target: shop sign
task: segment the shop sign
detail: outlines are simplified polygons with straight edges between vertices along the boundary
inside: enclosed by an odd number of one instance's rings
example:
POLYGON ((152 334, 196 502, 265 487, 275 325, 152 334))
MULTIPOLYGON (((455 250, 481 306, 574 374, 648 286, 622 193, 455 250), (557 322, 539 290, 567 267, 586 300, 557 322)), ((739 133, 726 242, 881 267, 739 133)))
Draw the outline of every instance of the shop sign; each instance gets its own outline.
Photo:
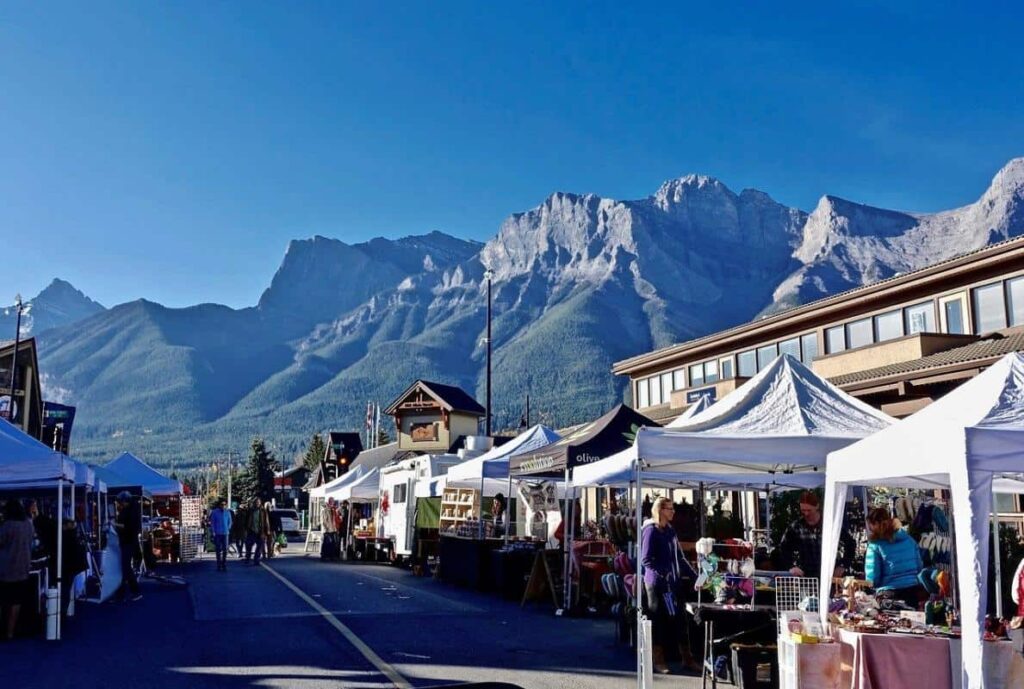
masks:
POLYGON ((0 398, 0 417, 12 422, 17 418, 18 412, 18 405, 16 401, 14 401, 10 395, 2 395, 0 398))
POLYGON ((524 461, 518 466, 517 471, 524 474, 541 472, 556 468, 557 462, 557 456, 551 455, 530 459, 524 461))
POLYGON ((702 398, 707 398, 708 403, 714 403, 717 399, 717 391, 715 386, 711 386, 687 391, 686 396, 686 400, 687 404, 694 404, 702 398))

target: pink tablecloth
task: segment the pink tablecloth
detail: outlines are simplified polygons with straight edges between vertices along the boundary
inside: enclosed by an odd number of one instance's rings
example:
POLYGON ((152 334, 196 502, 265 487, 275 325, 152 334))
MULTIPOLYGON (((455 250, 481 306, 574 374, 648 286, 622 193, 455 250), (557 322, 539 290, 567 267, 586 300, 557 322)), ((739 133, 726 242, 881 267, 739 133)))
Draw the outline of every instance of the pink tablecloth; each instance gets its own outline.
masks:
MULTIPOLYGON (((841 663, 840 687, 854 689, 961 689, 961 677, 953 668, 960 669, 960 641, 941 638, 926 638, 891 635, 860 634, 840 629, 841 663)), ((989 642, 984 645, 985 686, 994 689, 1007 689, 1024 687, 1024 658, 1014 650, 1009 642, 989 642)))
POLYGON ((953 685, 950 661, 949 641, 941 638, 925 638, 889 635, 862 634, 840 629, 842 686, 857 689, 950 689, 953 685))

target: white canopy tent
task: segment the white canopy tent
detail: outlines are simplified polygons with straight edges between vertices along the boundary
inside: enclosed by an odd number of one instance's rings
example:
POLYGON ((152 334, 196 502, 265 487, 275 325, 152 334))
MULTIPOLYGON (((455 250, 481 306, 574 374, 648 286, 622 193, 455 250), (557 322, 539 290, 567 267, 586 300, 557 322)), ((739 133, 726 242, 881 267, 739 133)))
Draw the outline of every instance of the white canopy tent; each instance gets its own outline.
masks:
POLYGON ((322 498, 331 497, 331 494, 361 477, 368 471, 365 467, 357 465, 347 472, 329 482, 316 487, 309 491, 310 498, 322 498))
POLYGON ((821 600, 829 596, 829 577, 835 560, 845 501, 850 486, 877 485, 928 488, 948 488, 951 494, 954 536, 957 548, 956 573, 963 624, 962 651, 963 671, 962 686, 966 689, 981 689, 985 685, 982 663, 982 634, 987 596, 987 570, 989 558, 988 524, 994 481, 1011 486, 1024 475, 1024 355, 1009 354, 981 374, 907 419, 828 457, 822 556, 821 600))
POLYGON ((562 436, 546 426, 538 424, 525 431, 503 445, 495 447, 484 454, 448 468, 447 485, 451 486, 472 488, 479 487, 481 479, 496 479, 507 480, 509 476, 509 461, 511 457, 531 452, 559 440, 562 436))
MULTIPOLYGON (((657 477, 672 473, 723 487, 746 488, 752 477, 761 476, 758 487, 769 487, 773 483, 815 481, 820 485, 828 453, 846 446, 890 426, 894 420, 889 416, 850 396, 789 355, 781 355, 753 377, 726 397, 673 428, 642 428, 638 431, 635 446, 636 520, 642 522, 640 497, 649 471, 657 477)), ((650 666, 649 649, 645 650, 638 644, 638 673, 650 666)), ((638 629, 642 628, 643 612, 638 608, 638 629)), ((638 567, 638 578, 643 576, 642 562, 638 567)))
POLYGON ((709 407, 713 405, 710 396, 705 395, 701 395, 696 401, 691 404, 676 418, 664 427, 671 428, 685 426, 692 417, 702 412, 709 407))
POLYGON ((380 477, 379 469, 374 468, 353 481, 332 492, 329 496, 339 501, 360 502, 372 502, 378 500, 379 482, 380 477))
POLYGON ((891 417, 842 391, 789 355, 781 355, 731 394, 677 426, 669 428, 643 428, 638 432, 635 447, 645 469, 704 474, 707 481, 728 482, 732 476, 754 473, 785 474, 823 471, 827 454, 889 426, 894 421, 891 417))

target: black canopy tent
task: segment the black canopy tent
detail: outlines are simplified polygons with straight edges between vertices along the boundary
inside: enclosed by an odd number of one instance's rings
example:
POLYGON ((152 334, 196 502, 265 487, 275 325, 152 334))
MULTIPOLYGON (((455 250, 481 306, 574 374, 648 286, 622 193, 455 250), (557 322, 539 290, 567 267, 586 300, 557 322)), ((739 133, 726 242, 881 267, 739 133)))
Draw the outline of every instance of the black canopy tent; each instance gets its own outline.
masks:
POLYGON ((575 467, 594 462, 621 451, 633 445, 638 429, 643 426, 656 427, 661 425, 625 405, 621 403, 597 419, 569 431, 559 440, 530 453, 510 457, 510 474, 514 477, 534 477, 561 478, 575 467))
POLYGON ((619 404, 597 419, 570 430, 559 440, 530 453, 510 457, 510 477, 523 478, 527 477, 557 479, 565 478, 565 497, 562 516, 564 526, 565 542, 563 562, 563 578, 566 583, 564 603, 565 608, 571 607, 572 591, 569 568, 571 545, 574 538, 574 520, 570 518, 575 493, 572 489, 572 471, 575 467, 595 462, 631 447, 635 441, 637 431, 643 426, 656 427, 661 425, 625 405, 619 404))

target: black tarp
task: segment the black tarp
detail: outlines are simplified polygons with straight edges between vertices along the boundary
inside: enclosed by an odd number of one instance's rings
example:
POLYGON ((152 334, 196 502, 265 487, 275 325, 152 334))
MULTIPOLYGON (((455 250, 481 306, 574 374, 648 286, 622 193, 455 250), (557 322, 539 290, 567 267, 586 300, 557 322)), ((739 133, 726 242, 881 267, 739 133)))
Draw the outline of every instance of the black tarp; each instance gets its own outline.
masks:
POLYGON ((634 444, 637 430, 643 426, 656 427, 660 425, 629 407, 620 404, 596 420, 574 429, 558 441, 530 453, 510 457, 510 472, 513 477, 532 476, 562 477, 566 469, 594 462, 621 451, 634 444))

